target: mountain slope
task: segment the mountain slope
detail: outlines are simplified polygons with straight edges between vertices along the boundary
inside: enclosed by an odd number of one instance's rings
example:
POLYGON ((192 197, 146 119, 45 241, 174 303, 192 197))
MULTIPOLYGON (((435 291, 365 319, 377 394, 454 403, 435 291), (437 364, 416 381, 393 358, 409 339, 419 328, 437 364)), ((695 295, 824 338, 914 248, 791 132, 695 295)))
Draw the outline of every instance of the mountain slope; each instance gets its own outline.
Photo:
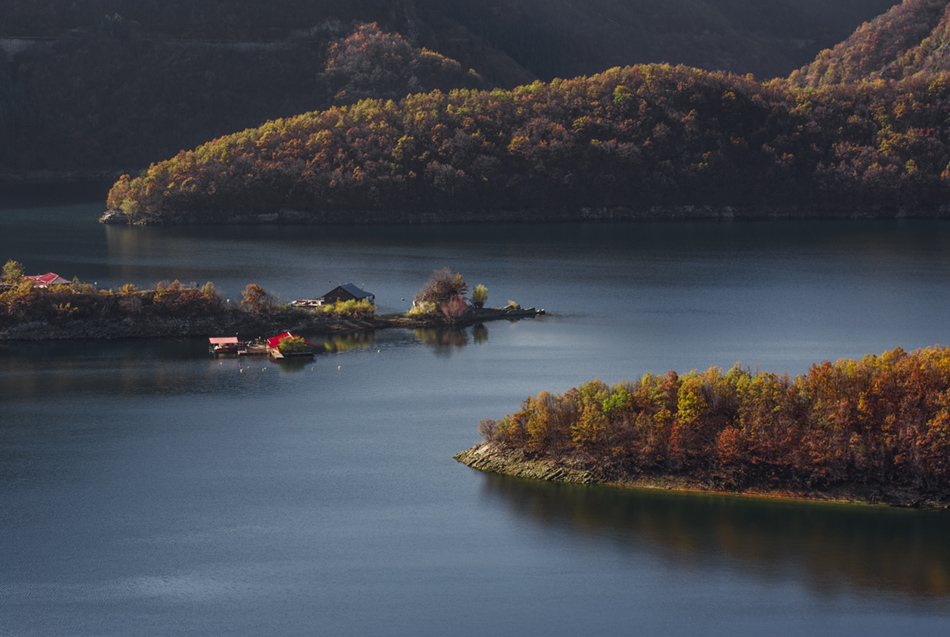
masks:
POLYGON ((707 72, 684 66, 644 65, 612 69, 594 76, 526 85, 513 90, 430 92, 395 101, 369 100, 277 121, 218 139, 153 166, 134 180, 126 176, 115 185, 108 199, 113 221, 125 223, 216 223, 287 220, 298 222, 419 222, 434 218, 446 220, 543 220, 548 212, 619 207, 658 215, 680 206, 735 206, 766 211, 797 206, 812 214, 825 209, 934 214, 950 195, 950 132, 945 124, 950 101, 950 82, 915 78, 892 83, 839 85, 815 90, 786 87, 780 80, 765 85, 744 76, 707 72))
POLYGON ((786 74, 887 7, 891 0, 586 0, 350 0, 82 0, 3 0, 0 4, 0 176, 35 171, 107 171, 135 169, 233 131, 366 96, 399 98, 410 92, 478 85, 466 71, 474 68, 487 86, 511 87, 541 79, 594 74, 611 67, 646 62, 668 62, 766 77, 786 74), (458 70, 426 56, 417 73, 388 72, 385 85, 376 86, 373 72, 361 61, 349 65, 350 78, 328 68, 330 46, 364 23, 376 22, 382 31, 401 34, 418 52, 425 48, 458 61, 458 70), (446 71, 433 81, 412 82, 413 77, 424 79, 436 65, 446 71))
POLYGON ((223 40, 277 41, 338 22, 347 29, 356 22, 377 22, 383 30, 399 32, 422 46, 442 52, 506 86, 536 78, 569 77, 601 71, 612 66, 644 62, 681 63, 712 70, 724 70, 766 77, 783 75, 809 61, 819 50, 845 38, 856 26, 888 9, 894 0, 584 0, 349 0, 153 0, 4 0, 0 5, 0 35, 54 37, 93 25, 101 29, 104 16, 123 16, 143 36, 223 40))
POLYGON ((946 51, 950 38, 950 4, 945 0, 905 0, 886 13, 858 28, 850 37, 833 48, 822 51, 811 64, 790 75, 790 81, 796 85, 813 87, 877 79, 901 79, 917 74, 950 70, 950 52, 946 51))
MULTIPOLYGON (((468 64, 463 43, 470 37, 482 38, 506 53, 541 80, 597 73, 612 66, 646 62, 664 62, 766 77, 783 75, 811 59, 818 51, 845 38, 858 24, 890 9, 894 0, 587 0, 583 3, 572 0, 465 0, 449 3, 438 0, 415 0, 421 24, 435 26, 427 45, 468 64)), ((468 63, 484 73, 482 67, 468 63)))

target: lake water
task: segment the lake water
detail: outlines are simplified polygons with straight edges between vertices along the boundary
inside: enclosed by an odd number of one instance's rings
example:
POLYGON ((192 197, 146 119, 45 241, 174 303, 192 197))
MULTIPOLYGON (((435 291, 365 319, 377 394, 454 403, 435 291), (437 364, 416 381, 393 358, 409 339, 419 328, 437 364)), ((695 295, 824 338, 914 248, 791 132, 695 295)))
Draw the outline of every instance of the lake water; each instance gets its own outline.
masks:
POLYGON ((921 221, 705 223, 435 227, 127 228, 96 225, 101 204, 0 207, 0 259, 18 259, 30 273, 54 272, 112 288, 130 281, 144 288, 160 280, 212 281, 234 302, 251 281, 287 300, 322 294, 330 285, 351 282, 375 293, 382 311, 404 310, 433 269, 445 266, 488 288, 490 305, 512 300, 550 312, 541 319, 495 323, 453 334, 391 330, 347 340, 335 351, 298 364, 210 359, 203 340, 0 344, 0 634, 7 635, 904 635, 947 635, 950 622, 950 512, 802 503, 537 483, 481 474, 452 460, 452 455, 478 442, 477 422, 512 412, 527 395, 563 390, 596 377, 610 383, 643 375, 734 364, 799 375, 816 361, 950 343, 950 223, 921 221))

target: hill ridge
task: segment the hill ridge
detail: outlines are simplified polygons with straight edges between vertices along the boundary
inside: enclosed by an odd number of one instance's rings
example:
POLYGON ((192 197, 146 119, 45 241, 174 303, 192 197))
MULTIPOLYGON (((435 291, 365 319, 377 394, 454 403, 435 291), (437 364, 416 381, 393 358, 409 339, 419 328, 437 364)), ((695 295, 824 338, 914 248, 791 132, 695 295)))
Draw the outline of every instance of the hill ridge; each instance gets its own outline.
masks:
POLYGON ((884 14, 862 25, 848 38, 834 47, 820 52, 813 62, 792 73, 789 78, 794 85, 812 87, 880 79, 903 79, 919 73, 950 71, 950 55, 944 50, 950 37, 950 4, 945 0, 905 0, 884 14))

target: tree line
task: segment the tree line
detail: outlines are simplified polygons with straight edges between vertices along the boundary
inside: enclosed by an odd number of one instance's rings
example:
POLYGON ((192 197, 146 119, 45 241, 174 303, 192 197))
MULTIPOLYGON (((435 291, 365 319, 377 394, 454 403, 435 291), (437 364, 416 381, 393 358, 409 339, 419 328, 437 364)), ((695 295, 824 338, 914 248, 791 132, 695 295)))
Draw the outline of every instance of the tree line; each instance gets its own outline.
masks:
POLYGON ((76 319, 137 320, 156 318, 195 319, 240 314, 250 317, 268 318, 316 316, 352 318, 374 317, 376 306, 368 300, 340 302, 319 307, 314 310, 295 308, 276 300, 273 294, 256 284, 248 284, 241 294, 241 299, 232 305, 210 281, 200 286, 196 283, 183 283, 179 280, 159 282, 151 289, 140 289, 130 282, 115 289, 102 289, 75 279, 70 283, 40 287, 23 275, 23 265, 16 261, 8 260, 0 274, 0 329, 34 321, 56 324, 76 319))
POLYGON ((946 73, 803 89, 778 79, 763 84, 750 77, 660 64, 610 69, 594 76, 534 83, 511 90, 437 90, 396 100, 368 100, 269 122, 259 127, 222 137, 158 163, 136 178, 122 177, 109 194, 108 207, 126 214, 128 222, 221 221, 238 211, 375 211, 382 222, 387 211, 530 210, 539 208, 695 205, 768 206, 772 205, 863 206, 940 206, 950 192, 950 131, 945 124, 950 107, 950 79, 946 73))

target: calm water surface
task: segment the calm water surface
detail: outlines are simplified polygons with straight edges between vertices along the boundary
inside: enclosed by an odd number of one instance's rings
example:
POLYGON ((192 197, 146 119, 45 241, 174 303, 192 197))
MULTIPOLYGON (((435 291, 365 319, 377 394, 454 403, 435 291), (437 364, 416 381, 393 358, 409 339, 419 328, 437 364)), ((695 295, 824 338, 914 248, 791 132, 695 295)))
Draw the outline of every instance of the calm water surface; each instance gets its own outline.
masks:
POLYGON ((304 365, 209 359, 200 340, 5 344, 0 351, 0 634, 19 635, 487 635, 801 635, 947 635, 950 621, 950 514, 539 484, 480 474, 453 461, 451 455, 476 443, 478 420, 514 411, 522 399, 541 390, 562 391, 597 376, 610 383, 650 373, 742 365, 798 375, 817 361, 949 342, 950 225, 936 222, 793 222, 383 228, 106 228, 93 223, 102 205, 0 208, 0 259, 20 259, 31 273, 51 271, 110 287, 163 280, 212 281, 232 300, 252 281, 287 299, 323 294, 329 284, 353 282, 375 292, 383 311, 403 310, 433 269, 446 266, 487 287, 492 305, 513 300, 549 310, 543 319, 495 323, 453 334, 391 330, 346 340, 304 365))

